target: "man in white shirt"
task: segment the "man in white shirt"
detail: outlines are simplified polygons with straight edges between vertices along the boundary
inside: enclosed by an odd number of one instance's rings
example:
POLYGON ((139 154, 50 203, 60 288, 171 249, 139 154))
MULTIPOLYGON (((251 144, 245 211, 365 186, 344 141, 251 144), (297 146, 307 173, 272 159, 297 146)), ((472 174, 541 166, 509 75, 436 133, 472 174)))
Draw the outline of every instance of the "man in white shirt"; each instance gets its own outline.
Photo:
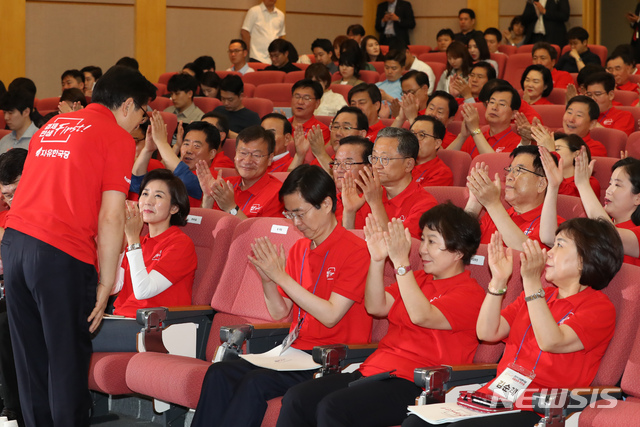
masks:
POLYGON ((243 40, 239 39, 234 39, 230 41, 228 51, 229 59, 232 65, 227 71, 235 71, 240 73, 243 75, 247 73, 254 72, 255 70, 248 66, 247 60, 248 56, 248 51, 247 44, 243 40))
POLYGON ((436 85, 436 77, 432 69, 429 65, 415 57, 407 47, 406 50, 406 57, 405 70, 407 71, 414 70, 423 72, 428 75, 429 81, 429 87, 428 94, 431 95, 436 85))
POLYGON ((250 50, 250 58, 261 62, 271 64, 268 49, 269 44, 274 40, 282 37, 286 35, 285 28, 284 13, 275 7, 276 0, 264 0, 262 3, 249 9, 242 26, 241 33, 242 38, 250 50))

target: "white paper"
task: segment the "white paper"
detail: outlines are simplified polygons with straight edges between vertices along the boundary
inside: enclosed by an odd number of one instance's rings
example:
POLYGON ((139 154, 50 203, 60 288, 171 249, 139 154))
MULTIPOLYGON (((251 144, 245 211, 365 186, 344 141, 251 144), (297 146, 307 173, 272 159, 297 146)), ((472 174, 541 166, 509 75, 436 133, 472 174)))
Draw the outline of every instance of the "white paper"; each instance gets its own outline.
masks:
POLYGON ((483 413, 472 410, 461 406, 456 403, 450 402, 451 403, 432 404, 417 406, 409 406, 408 409, 409 414, 413 414, 425 421, 432 424, 441 424, 459 421, 465 419, 493 416, 499 416, 503 414, 520 412, 520 410, 506 411, 495 414, 483 413))
POLYGON ((201 224, 202 220, 202 216, 192 215, 188 215, 187 218, 187 223, 196 224, 201 224))
POLYGON ((286 235, 288 231, 288 226, 279 225, 273 224, 271 229, 271 233, 278 234, 286 235))
POLYGON ((279 355, 282 346, 280 345, 265 353, 259 354, 248 354, 239 356, 255 366, 278 371, 291 371, 312 370, 320 368, 322 366, 314 362, 311 355, 303 351, 291 347, 285 351, 282 355, 279 355))

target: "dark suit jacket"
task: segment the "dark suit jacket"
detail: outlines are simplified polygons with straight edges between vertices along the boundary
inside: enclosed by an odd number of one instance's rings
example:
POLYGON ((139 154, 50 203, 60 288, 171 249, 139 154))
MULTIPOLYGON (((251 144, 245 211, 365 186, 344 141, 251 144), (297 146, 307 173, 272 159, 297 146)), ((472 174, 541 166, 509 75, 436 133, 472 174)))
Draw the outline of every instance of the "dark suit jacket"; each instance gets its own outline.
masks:
MULTIPOLYGON (((394 22, 394 28, 396 36, 404 43, 410 45, 409 30, 415 28, 415 20, 413 10, 410 2, 403 0, 398 0, 395 11, 395 14, 400 18, 400 22, 394 22)), ((378 5, 376 16, 375 26, 380 35, 380 44, 389 44, 384 32, 386 24, 382 24, 382 20, 388 8, 388 2, 384 1, 378 5)))
MULTIPOLYGON (((545 27, 545 36, 544 41, 552 44, 556 44, 562 47, 568 43, 566 35, 567 30, 565 24, 568 20, 570 15, 570 8, 568 0, 547 0, 545 8, 547 13, 543 16, 543 20, 545 27)), ((522 16, 523 22, 526 28, 526 35, 525 44, 529 44, 534 31, 535 24, 538 18, 535 7, 532 3, 527 2, 522 16)))

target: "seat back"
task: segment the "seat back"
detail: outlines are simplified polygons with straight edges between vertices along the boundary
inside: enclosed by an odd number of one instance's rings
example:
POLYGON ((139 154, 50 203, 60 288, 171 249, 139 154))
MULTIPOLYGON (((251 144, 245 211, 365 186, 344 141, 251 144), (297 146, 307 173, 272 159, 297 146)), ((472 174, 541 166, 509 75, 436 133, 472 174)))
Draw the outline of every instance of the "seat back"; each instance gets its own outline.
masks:
POLYGON ((547 98, 547 99, 555 105, 559 105, 563 107, 565 106, 566 100, 566 89, 560 88, 553 88, 550 94, 547 98))
POLYGON ((179 74, 176 72, 167 72, 161 74, 158 79, 158 83, 160 83, 166 85, 167 85, 170 78, 174 75, 179 74))
POLYGON ((503 78, 507 61, 509 57, 503 54, 495 53, 491 53, 490 55, 490 59, 495 60, 498 66, 498 78, 503 78))
POLYGON ((564 105, 534 105, 533 108, 541 115, 542 119, 542 123, 546 126, 552 129, 558 128, 562 128, 562 124, 565 107, 564 105))
POLYGON ((300 71, 294 71, 287 73, 284 77, 284 83, 295 83, 300 80, 304 79, 305 73, 304 69, 300 71))
MULTIPOLYGON (((640 130, 640 128, 638 122, 640 119, 640 109, 638 106, 634 107, 630 106, 617 106, 616 108, 622 111, 626 111, 632 114, 634 119, 633 121, 634 123, 634 131, 636 131, 640 130)), ((634 77, 636 77, 640 78, 640 76, 635 76, 634 74, 634 77)))
POLYGON ((349 91, 354 87, 350 85, 332 85, 330 88, 333 92, 341 94, 344 98, 345 102, 349 103, 348 102, 348 95, 349 91))
POLYGON ((607 287, 603 291, 609 298, 616 308, 616 322, 614 335, 602 359, 600 367, 592 384, 596 386, 603 385, 613 385, 617 384, 622 375, 640 325, 640 288, 637 284, 637 279, 640 274, 640 267, 625 262, 618 273, 607 287))
POLYGON ((243 76, 242 73, 235 71, 228 71, 224 70, 226 71, 216 71, 216 74, 222 79, 229 75, 236 75, 241 77, 243 76))
POLYGON ((629 136, 627 141, 626 148, 628 156, 638 159, 640 159, 640 132, 636 131, 629 136))
POLYGON ((521 77, 524 71, 528 66, 532 64, 532 60, 531 53, 518 53, 509 56, 506 62, 505 71, 503 77, 503 79, 508 81, 512 86, 516 88, 520 87, 521 77))
POLYGON ((35 102, 35 107, 39 110, 58 110, 58 105, 60 102, 60 97, 49 97, 51 98, 46 98, 38 99, 36 103, 35 102))
POLYGON ((283 183, 288 176, 289 174, 289 172, 284 171, 286 172, 270 172, 270 176, 271 175, 283 183))
POLYGON ((196 106, 205 113, 211 112, 212 111, 219 106, 222 105, 220 100, 216 98, 204 97, 193 97, 193 101, 196 106))
POLYGON ((408 48, 412 55, 418 57, 423 54, 428 53, 432 50, 430 46, 422 45, 408 45, 408 48))
POLYGON ((161 117, 162 115, 163 120, 167 126, 167 132, 168 138, 170 141, 175 132, 178 124, 177 117, 175 114, 167 112, 161 111, 160 110, 161 117))
POLYGON ((592 176, 597 179, 600 185, 601 192, 598 196, 601 202, 603 202, 605 193, 608 187, 611 176, 611 168, 619 159, 614 158, 610 157, 592 157, 596 160, 592 176))
POLYGON ((456 206, 463 208, 465 207, 469 196, 468 190, 466 187, 456 186, 428 186, 424 189, 431 194, 436 200, 440 204, 450 201, 456 206))
POLYGON ((261 280, 258 272, 247 258, 253 254, 250 245, 259 237, 267 236, 273 244, 279 247, 283 245, 287 253, 294 243, 303 236, 291 222, 283 218, 251 218, 243 221, 234 229, 231 245, 228 249, 228 259, 221 276, 220 282, 211 300, 211 307, 217 311, 212 328, 212 332, 207 345, 207 358, 211 360, 213 353, 220 342, 217 332, 220 326, 240 323, 248 321, 259 323, 273 322, 266 307, 261 280))
MULTIPOLYGON (((270 99, 253 97, 254 98, 246 98, 246 96, 243 100, 243 105, 248 109, 257 113, 260 117, 264 117, 265 115, 273 112, 274 108, 274 104, 270 99)), ((234 145, 234 153, 235 151, 235 143, 234 145)))
MULTIPOLYGON (((312 64, 298 62, 294 62, 293 65, 299 68, 300 68, 300 70, 304 71, 312 64)), ((310 55, 305 55, 308 56, 310 55)))
POLYGON ((599 141, 604 145, 607 151, 607 156, 620 159, 620 152, 625 149, 627 141, 627 134, 619 129, 596 127, 591 130, 591 136, 594 140, 599 141))
POLYGON ((248 83, 244 83, 243 81, 244 85, 244 91, 245 99, 248 98, 253 98, 254 96, 256 86, 254 84, 248 83))
POLYGON ((375 69, 375 73, 376 71, 379 75, 380 74, 384 73, 384 62, 382 61, 375 61, 371 62, 369 62, 375 69))
POLYGON ((156 96, 162 96, 168 93, 167 90, 167 86, 164 84, 158 83, 154 83, 154 86, 156 86, 156 96))
POLYGON ((318 115, 314 117, 320 122, 324 124, 329 127, 331 125, 333 118, 332 116, 324 116, 318 115))
POLYGON ((427 62, 427 66, 428 64, 432 69, 436 78, 436 82, 430 82, 430 87, 436 88, 443 73, 446 69, 446 64, 444 64, 440 62, 427 62))
POLYGON ((634 102, 638 100, 638 93, 631 91, 622 90, 614 89, 614 101, 619 102, 624 106, 632 106, 634 102))
POLYGON ((252 84, 256 86, 259 86, 263 84, 274 83, 283 83, 286 73, 282 71, 274 70, 264 70, 245 74, 242 78, 243 82, 252 84))
POLYGON ((225 155, 229 158, 233 160, 235 158, 236 146, 236 140, 234 139, 227 138, 224 142, 223 147, 223 151, 225 155))
POLYGON ((270 65, 271 64, 266 63, 256 62, 249 62, 248 65, 256 71, 264 70, 264 69, 270 65))
POLYGON ((367 70, 361 70, 360 72, 359 79, 366 83, 370 84, 374 84, 378 82, 379 80, 379 74, 377 71, 367 70))
POLYGON ((580 197, 571 196, 563 194, 558 194, 557 205, 557 215, 567 220, 574 218, 581 217, 583 218, 587 216, 581 201, 580 197))
MULTIPOLYGON (((292 100, 291 89, 294 84, 288 83, 267 83, 256 86, 255 97, 268 99, 272 101, 275 108, 282 107, 291 107, 291 98, 292 100)), ((249 73, 253 75, 258 73, 249 73)))
POLYGON ((445 65, 446 67, 447 61, 447 56, 446 52, 429 52, 419 55, 418 57, 421 61, 429 63, 432 62, 437 62, 445 65))
POLYGON ((500 44, 498 47, 498 51, 503 53, 507 55, 512 55, 516 53, 518 48, 515 46, 504 44, 500 44))
POLYGON ((174 105, 171 100, 171 99, 164 97, 156 97, 156 99, 152 101, 150 101, 148 105, 153 109, 162 112, 166 109, 174 105))
MULTIPOLYGON (((487 245, 481 244, 471 264, 467 268, 470 272, 472 277, 479 283, 482 288, 486 290, 491 279, 491 275, 488 264, 488 252, 487 245)), ((523 289, 520 273, 520 260, 518 251, 513 251, 513 273, 508 283, 507 287, 508 291, 503 298, 502 304, 502 308, 504 308, 516 300, 520 295, 523 289)), ((480 342, 474 358, 474 363, 497 363, 502 355, 504 348, 504 344, 500 342, 496 343, 480 342)))
POLYGON ((198 260, 198 267, 196 271, 193 288, 192 301, 193 305, 209 305, 214 292, 218 284, 225 264, 227 260, 228 249, 231 244, 234 229, 240 223, 240 219, 225 212, 210 209, 196 208, 191 208, 187 224, 182 230, 193 240, 198 260))
POLYGON ((464 187, 466 186, 466 179, 472 158, 468 153, 455 150, 440 149, 437 154, 440 159, 450 168, 453 174, 453 185, 464 187))
MULTIPOLYGON (((480 126, 483 126, 487 124, 486 117, 485 119, 486 108, 483 102, 477 102, 472 104, 470 105, 472 105, 477 109, 479 118, 479 122, 480 126)), ((462 108, 458 108, 458 110, 454 118, 455 121, 463 121, 462 114, 462 108)))

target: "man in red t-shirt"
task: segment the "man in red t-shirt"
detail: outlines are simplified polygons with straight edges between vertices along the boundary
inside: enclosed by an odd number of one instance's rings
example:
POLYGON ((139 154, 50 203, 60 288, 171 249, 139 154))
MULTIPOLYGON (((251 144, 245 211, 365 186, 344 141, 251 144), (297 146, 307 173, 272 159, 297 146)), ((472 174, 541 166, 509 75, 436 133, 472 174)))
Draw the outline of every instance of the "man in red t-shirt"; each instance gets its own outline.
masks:
POLYGON ((392 218, 400 218, 413 237, 420 238, 422 231, 419 226, 419 219, 424 212, 437 204, 436 199, 413 180, 411 173, 416 161, 420 147, 417 137, 406 129, 389 127, 381 132, 373 148, 373 153, 370 158, 372 167, 364 169, 355 179, 355 183, 345 180, 342 191, 343 209, 343 226, 348 229, 361 229, 365 224, 366 218, 370 212, 385 229, 392 218), (362 190, 365 198, 359 197, 358 188, 362 190))
MULTIPOLYGON (((445 125, 445 129, 454 118, 459 108, 457 101, 452 95, 444 91, 434 91, 427 104, 427 108, 423 111, 419 112, 420 115, 426 115, 434 117, 445 125)), ((442 149, 446 149, 455 139, 457 135, 453 134, 447 129, 445 135, 442 141, 442 149)))
POLYGON ((156 95, 156 88, 137 71, 124 67, 114 66, 97 81, 93 91, 93 103, 79 111, 56 116, 33 136, 21 180, 8 215, 2 249, 5 285, 10 299, 8 310, 19 384, 21 403, 25 425, 44 425, 77 426, 89 424, 88 371, 92 349, 90 334, 99 327, 115 280, 125 223, 125 204, 136 148, 130 133, 146 118, 146 103, 156 95))
POLYGON ((614 76, 616 84, 616 89, 621 90, 632 91, 638 93, 639 89, 637 84, 629 80, 629 76, 633 74, 634 66, 633 59, 627 54, 625 52, 616 50, 608 57, 606 65, 606 70, 614 76))
POLYGON ((585 82, 586 92, 586 96, 591 97, 598 105, 600 112, 598 119, 598 125, 607 128, 611 128, 621 130, 629 136, 635 129, 635 121, 633 116, 630 112, 617 109, 613 104, 615 85, 615 79, 612 74, 605 72, 600 72, 589 75, 585 82))
POLYGON ((307 79, 303 79, 295 83, 292 88, 292 95, 291 104, 292 116, 289 120, 294 130, 301 125, 305 135, 315 126, 319 126, 322 131, 324 141, 328 144, 330 137, 330 132, 328 126, 321 122, 314 116, 314 112, 320 104, 323 93, 323 88, 321 84, 313 80, 307 79))
MULTIPOLYGON (((220 134, 220 145, 216 154, 216 155, 211 163, 212 174, 216 168, 234 168, 234 160, 226 155, 223 149, 224 145, 227 140, 230 131, 228 118, 219 113, 211 110, 202 117, 202 121, 207 122, 215 126, 218 130, 220 134)), ((179 148, 178 148, 176 154, 179 154, 179 148)), ((234 145, 235 141, 229 143, 234 145)), ((174 147, 174 152, 176 148, 177 143, 174 147)))
POLYGON ((266 115, 262 118, 261 125, 264 129, 272 133, 275 139, 275 147, 274 156, 271 164, 268 169, 268 172, 287 172, 294 158, 288 150, 288 148, 293 142, 293 130, 291 124, 286 117, 278 113, 271 113, 266 115))
POLYGON ((607 152, 605 146, 600 142, 592 139, 590 135, 590 130, 594 128, 597 124, 600 112, 598 105, 591 97, 580 95, 571 99, 567 104, 563 119, 563 129, 566 134, 575 134, 581 137, 590 149, 592 156, 607 157, 607 152))
POLYGON ((532 51, 532 63, 535 65, 542 65, 551 71, 554 88, 561 88, 566 89, 569 84, 574 84, 574 80, 570 73, 565 71, 559 70, 554 67, 556 63, 558 54, 556 49, 547 42, 539 42, 534 44, 532 51))
POLYGON ((371 142, 375 142, 379 131, 386 127, 379 118, 379 113, 382 103, 382 96, 378 87, 373 84, 361 83, 350 90, 348 94, 348 102, 350 106, 359 108, 367 117, 369 128, 366 136, 371 142))
MULTIPOLYGON (((334 158, 330 165, 337 192, 337 199, 335 215, 339 223, 342 224, 343 211, 342 194, 342 189, 343 183, 346 178, 346 173, 349 172, 351 177, 358 177, 360 173, 366 166, 370 166, 369 157, 372 153, 373 145, 368 139, 362 136, 349 136, 341 139, 334 158)), ((361 191, 357 194, 362 197, 361 191)))
POLYGON ((486 107, 485 118, 490 127, 482 133, 479 123, 479 115, 477 109, 470 105, 462 105, 464 122, 458 137, 446 149, 464 151, 475 157, 479 154, 498 152, 511 152, 521 143, 521 138, 511 127, 511 121, 514 112, 520 108, 521 102, 519 94, 510 84, 498 84, 492 88, 488 94, 489 100, 486 107))
POLYGON ((236 143, 236 151, 235 164, 238 175, 225 180, 220 176, 215 180, 206 164, 201 161, 197 166, 197 174, 203 193, 202 207, 215 209, 224 211, 243 219, 254 217, 281 217, 284 208, 278 196, 282 182, 266 172, 272 160, 275 147, 275 139, 273 134, 259 125, 255 125, 244 129, 239 133, 236 143))
MULTIPOLYGON (((540 218, 547 187, 547 182, 537 146, 518 146, 510 155, 512 159, 510 166, 506 170, 506 178, 504 184, 504 199, 511 207, 506 210, 501 200, 501 190, 502 184, 499 176, 491 177, 487 174, 489 169, 473 168, 469 175, 467 184, 470 194, 465 210, 471 214, 478 216, 484 206, 486 213, 480 220, 482 233, 481 243, 489 244, 492 234, 497 230, 502 234, 505 245, 516 250, 522 250, 522 245, 528 238, 539 241, 540 218)), ((558 218, 559 224, 563 218, 558 218)))
POLYGON ((441 149, 442 139, 445 133, 445 128, 443 124, 435 118, 431 116, 419 116, 413 124, 411 128, 412 133, 417 137, 420 145, 416 166, 412 169, 412 176, 415 182, 423 187, 434 186, 449 186, 453 185, 453 174, 450 168, 437 156, 437 152, 441 149))

